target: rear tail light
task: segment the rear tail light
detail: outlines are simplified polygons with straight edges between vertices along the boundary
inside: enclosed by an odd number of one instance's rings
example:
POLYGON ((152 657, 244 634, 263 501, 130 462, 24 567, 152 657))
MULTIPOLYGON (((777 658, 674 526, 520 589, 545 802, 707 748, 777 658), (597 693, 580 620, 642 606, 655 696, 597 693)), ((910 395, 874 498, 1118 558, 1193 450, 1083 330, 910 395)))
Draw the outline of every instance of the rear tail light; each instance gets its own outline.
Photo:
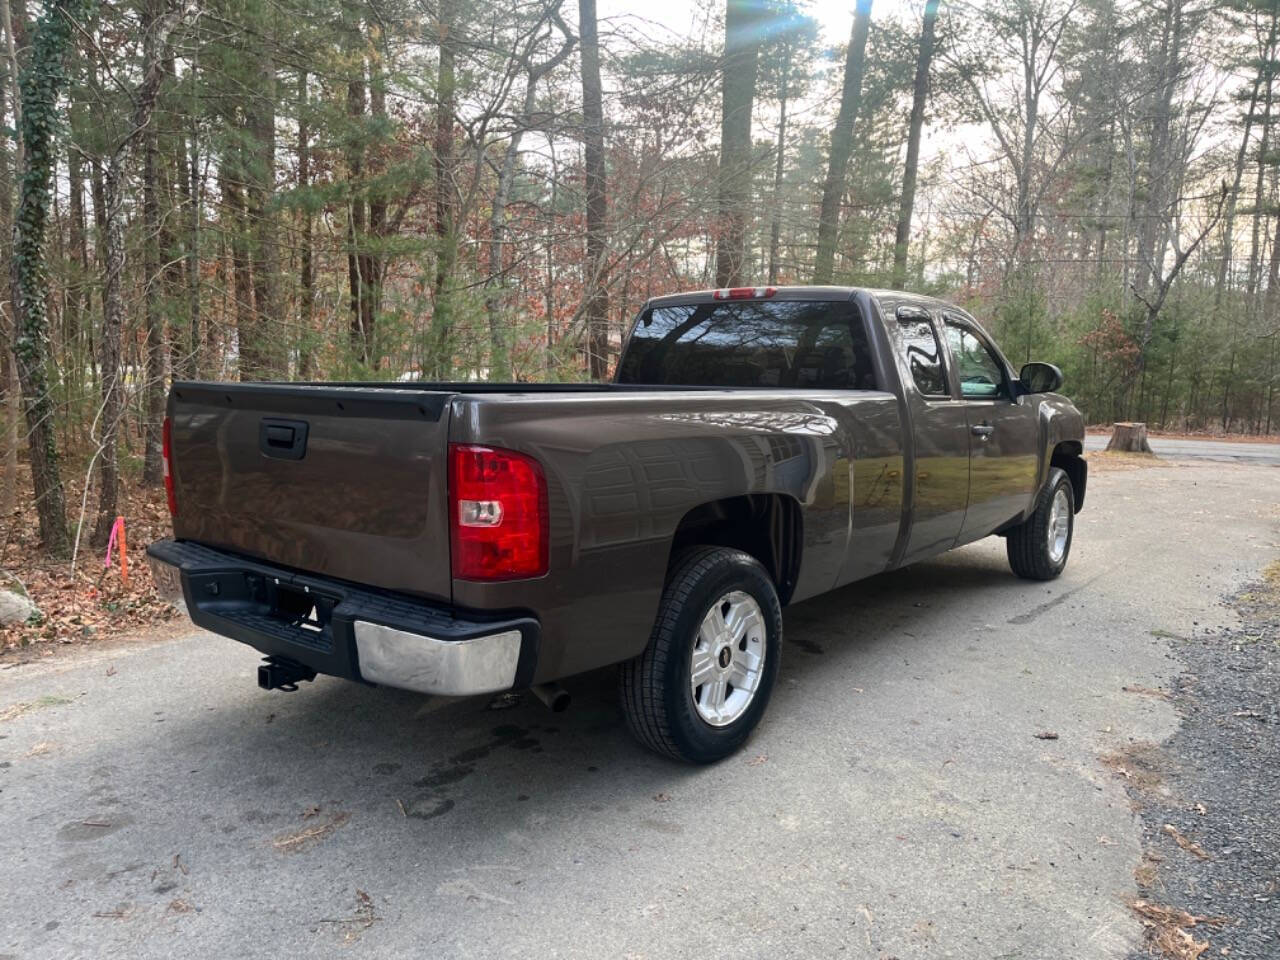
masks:
POLYGON ((540 464, 531 457, 512 451, 480 446, 453 444, 449 445, 452 576, 457 579, 489 581, 536 577, 546 573, 548 566, 548 516, 546 479, 540 464))
POLYGON ((171 516, 176 516, 178 512, 174 481, 172 462, 171 419, 167 417, 163 420, 162 437, 163 475, 168 507, 171 516))
POLYGON ((714 291, 713 296, 714 300, 740 300, 770 298, 776 294, 778 288, 771 286, 764 287, 746 287, 722 288, 714 291))

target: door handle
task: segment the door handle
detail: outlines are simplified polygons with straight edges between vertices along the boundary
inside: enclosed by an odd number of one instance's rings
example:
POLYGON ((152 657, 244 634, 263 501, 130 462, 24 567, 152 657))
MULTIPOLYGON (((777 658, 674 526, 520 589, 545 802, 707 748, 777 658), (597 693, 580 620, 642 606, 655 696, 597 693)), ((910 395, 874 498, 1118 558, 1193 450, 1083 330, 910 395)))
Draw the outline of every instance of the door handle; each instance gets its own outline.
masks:
POLYGON ((971 426, 971 434, 985 439, 989 437, 995 432, 995 428, 988 424, 980 424, 971 426))

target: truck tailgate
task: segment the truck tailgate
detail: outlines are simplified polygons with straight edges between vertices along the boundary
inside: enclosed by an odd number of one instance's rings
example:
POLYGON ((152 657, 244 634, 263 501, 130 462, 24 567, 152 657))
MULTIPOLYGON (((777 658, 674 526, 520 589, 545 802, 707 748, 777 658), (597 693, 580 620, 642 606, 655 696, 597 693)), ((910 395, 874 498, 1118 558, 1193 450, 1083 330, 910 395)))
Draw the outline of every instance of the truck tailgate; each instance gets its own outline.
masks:
POLYGON ((418 389, 271 384, 202 384, 178 382, 170 395, 172 465, 177 503, 174 535, 304 571, 448 601, 451 584, 446 486, 449 392, 418 389))

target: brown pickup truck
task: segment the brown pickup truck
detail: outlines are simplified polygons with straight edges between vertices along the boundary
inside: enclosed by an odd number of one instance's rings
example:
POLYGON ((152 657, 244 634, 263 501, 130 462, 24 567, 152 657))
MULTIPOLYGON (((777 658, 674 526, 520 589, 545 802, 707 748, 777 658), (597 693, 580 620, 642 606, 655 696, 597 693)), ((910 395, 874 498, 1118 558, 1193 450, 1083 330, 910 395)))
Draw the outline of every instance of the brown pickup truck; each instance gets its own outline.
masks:
POLYGON ((434 694, 461 695, 530 688, 556 707, 567 700, 556 680, 606 665, 620 664, 620 696, 630 727, 643 744, 678 759, 707 763, 738 749, 761 718, 778 675, 785 605, 993 534, 1004 536, 1013 573, 1044 581, 1063 571, 1086 484, 1082 415, 1057 391, 1062 374, 1049 364, 1029 363, 1018 376, 972 316, 944 302, 896 292, 830 287, 726 289, 656 298, 645 304, 626 343, 614 383, 550 385, 469 383, 174 383, 164 429, 167 486, 175 536, 148 549, 157 584, 201 626, 265 653, 259 685, 290 690, 319 673, 434 694))

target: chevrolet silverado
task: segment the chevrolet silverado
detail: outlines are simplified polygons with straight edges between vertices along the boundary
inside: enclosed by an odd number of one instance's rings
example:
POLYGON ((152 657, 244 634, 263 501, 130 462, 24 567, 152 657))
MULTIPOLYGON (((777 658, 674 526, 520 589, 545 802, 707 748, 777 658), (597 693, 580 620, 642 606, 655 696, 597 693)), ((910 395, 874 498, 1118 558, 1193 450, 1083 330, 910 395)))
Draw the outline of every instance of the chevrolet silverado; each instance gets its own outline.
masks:
POLYGON ((737 750, 758 723, 779 673, 785 605, 994 534, 1005 537, 1009 564, 1017 576, 1046 581, 1064 570, 1086 485, 1082 416, 1057 390, 1063 375, 1050 364, 1028 363, 1018 374, 971 315, 944 302, 899 292, 835 287, 727 288, 655 298, 642 306, 610 384, 383 383, 173 383, 164 426, 165 473, 174 534, 147 551, 159 590, 185 607, 195 624, 263 652, 260 686, 289 689, 320 674, 434 694, 464 695, 530 688, 555 706, 566 700, 557 679, 618 663, 620 698, 630 729, 644 745, 682 761, 711 762, 737 750))

